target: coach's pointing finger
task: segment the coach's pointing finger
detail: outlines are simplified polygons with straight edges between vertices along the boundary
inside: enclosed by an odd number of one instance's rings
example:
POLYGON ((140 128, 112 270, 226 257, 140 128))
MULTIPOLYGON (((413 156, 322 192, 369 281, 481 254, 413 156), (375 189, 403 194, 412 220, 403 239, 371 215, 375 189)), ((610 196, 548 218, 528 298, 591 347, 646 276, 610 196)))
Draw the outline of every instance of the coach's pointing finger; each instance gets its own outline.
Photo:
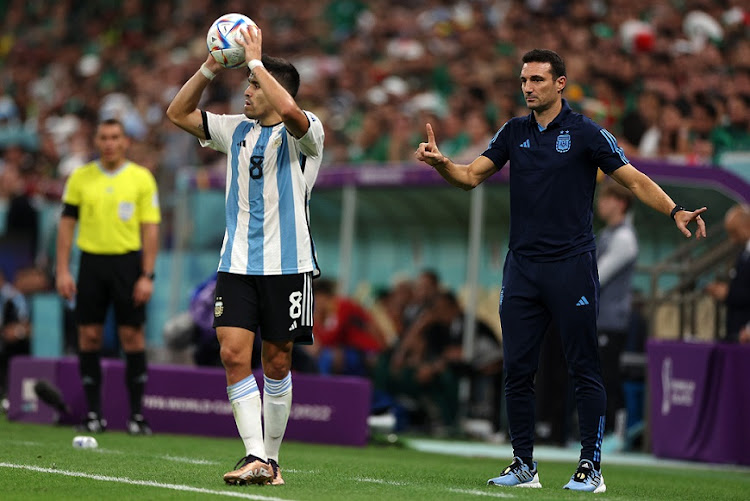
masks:
POLYGON ((427 134, 428 142, 430 146, 436 146, 436 142, 434 133, 432 127, 430 123, 426 123, 426 130, 427 134))

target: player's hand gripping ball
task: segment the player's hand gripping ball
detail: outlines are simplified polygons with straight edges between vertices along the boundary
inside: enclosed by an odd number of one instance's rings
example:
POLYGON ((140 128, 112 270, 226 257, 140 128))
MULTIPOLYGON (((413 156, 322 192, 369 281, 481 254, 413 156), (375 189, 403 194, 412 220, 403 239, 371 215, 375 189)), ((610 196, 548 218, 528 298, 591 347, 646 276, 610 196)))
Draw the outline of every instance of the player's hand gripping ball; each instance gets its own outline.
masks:
POLYGON ((226 68, 241 68, 245 63, 245 54, 243 46, 238 43, 236 38, 242 36, 240 31, 243 27, 249 30, 253 29, 257 29, 257 25, 249 18, 241 14, 233 13, 223 15, 213 22, 207 34, 207 47, 209 52, 218 63, 226 68))

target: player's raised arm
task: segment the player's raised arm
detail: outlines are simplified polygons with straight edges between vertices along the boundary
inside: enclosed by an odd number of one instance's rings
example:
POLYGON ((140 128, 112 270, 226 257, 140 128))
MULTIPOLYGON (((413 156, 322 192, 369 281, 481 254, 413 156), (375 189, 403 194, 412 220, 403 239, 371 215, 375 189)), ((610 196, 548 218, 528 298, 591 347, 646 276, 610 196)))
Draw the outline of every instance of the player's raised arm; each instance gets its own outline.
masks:
POLYGON ((691 211, 687 210, 678 205, 665 193, 661 187, 648 177, 630 164, 626 164, 612 172, 611 177, 634 193, 639 200, 656 210, 672 217, 678 229, 689 239, 692 235, 691 231, 687 227, 690 222, 695 221, 697 225, 696 238, 706 238, 706 225, 700 215, 708 209, 704 207, 691 211))
POLYGON ((175 96, 169 106, 166 113, 168 118, 176 125, 200 139, 206 139, 206 135, 201 111, 197 108, 201 95, 210 82, 223 68, 210 53, 206 60, 200 68, 182 87, 175 96))
POLYGON ((237 37, 237 42, 245 48, 245 58, 251 73, 249 80, 251 86, 257 84, 263 91, 267 100, 280 116, 288 131, 298 138, 305 135, 310 125, 307 117, 288 90, 264 67, 262 60, 262 33, 260 28, 241 28, 241 36, 237 37))
POLYGON ((484 156, 479 156, 469 165, 456 164, 441 153, 437 146, 434 132, 430 123, 426 124, 427 142, 421 142, 415 154, 417 159, 435 168, 442 176, 447 181, 453 185, 465 190, 473 189, 491 175, 499 170, 491 160, 484 156))

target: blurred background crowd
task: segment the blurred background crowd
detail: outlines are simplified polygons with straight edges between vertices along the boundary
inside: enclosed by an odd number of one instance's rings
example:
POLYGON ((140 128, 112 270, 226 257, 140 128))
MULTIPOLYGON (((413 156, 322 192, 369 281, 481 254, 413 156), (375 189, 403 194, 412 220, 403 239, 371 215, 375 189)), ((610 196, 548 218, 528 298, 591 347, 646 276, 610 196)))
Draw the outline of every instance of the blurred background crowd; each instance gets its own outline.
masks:
MULTIPOLYGON (((222 166, 222 160, 167 122, 163 112, 178 88, 199 66, 206 54, 205 34, 212 21, 224 12, 243 12, 256 20, 264 31, 264 51, 291 59, 301 71, 303 85, 298 101, 321 116, 327 129, 325 166, 340 164, 411 162, 426 121, 433 122, 443 152, 458 160, 473 159, 507 118, 526 113, 519 90, 518 69, 520 56, 534 46, 558 50, 566 59, 569 81, 565 95, 571 105, 612 130, 630 156, 668 158, 689 164, 716 162, 725 150, 750 149, 750 44, 747 34, 750 12, 741 0, 706 1, 588 0, 563 1, 419 0, 410 2, 342 0, 308 2, 303 9, 292 0, 244 2, 196 0, 152 2, 2 0, 0 10, 4 12, 0 42, 0 147, 3 153, 0 198, 7 198, 14 187, 12 171, 20 171, 29 189, 51 196, 59 195, 57 181, 92 157, 92 125, 105 115, 121 118, 135 141, 130 156, 167 181, 169 172, 182 166, 222 166)), ((201 106, 221 113, 241 110, 245 71, 228 71, 212 83, 201 106)))
MULTIPOLYGON (((96 155, 92 143, 93 125, 102 118, 119 117, 134 140, 128 157, 155 172, 166 211, 178 168, 222 176, 225 158, 177 129, 164 117, 166 107, 182 83, 195 72, 206 56, 205 34, 212 21, 225 12, 243 12, 256 20, 264 31, 264 51, 291 59, 300 71, 303 84, 297 101, 320 116, 327 129, 324 168, 337 165, 413 163, 413 152, 424 137, 424 123, 432 122, 442 152, 457 161, 470 161, 485 149, 493 134, 508 118, 526 113, 518 86, 519 57, 534 46, 559 50, 567 62, 568 83, 565 95, 573 108, 584 112, 613 132, 630 158, 662 158, 682 164, 721 164, 737 151, 750 151, 750 10, 742 0, 652 2, 645 0, 467 0, 456 2, 444 0, 391 1, 327 0, 308 2, 303 9, 293 0, 259 0, 254 2, 194 0, 154 2, 97 0, 88 2, 0 0, 2 35, 0 39, 0 203, 5 209, 0 234, 27 233, 19 238, 38 249, 32 206, 35 198, 58 200, 67 174, 96 155)), ((226 70, 206 91, 201 107, 221 114, 241 111, 246 72, 226 70)))
MULTIPOLYGON (((659 159, 682 165, 725 165, 735 152, 750 152, 750 9, 744 0, 524 0, 377 0, 323 0, 301 3, 296 0, 180 0, 146 1, 0 0, 0 208, 0 230, 4 248, 14 247, 15 262, 6 277, 8 298, 51 288, 50 240, 39 242, 37 201, 59 201, 64 180, 75 168, 95 158, 92 136, 99 119, 120 118, 133 141, 128 157, 154 171, 163 201, 174 195, 177 171, 192 169, 200 183, 202 173, 223 176, 224 156, 204 147, 167 121, 164 110, 183 82, 197 70, 207 54, 205 35, 212 21, 226 12, 240 12, 254 19, 263 31, 264 53, 289 58, 301 72, 302 84, 297 102, 320 116, 327 130, 323 169, 339 165, 392 165, 412 162, 426 122, 432 123, 442 152, 459 162, 472 160, 485 149, 496 130, 511 117, 526 114, 518 80, 520 56, 534 47, 556 49, 567 61, 568 83, 564 95, 575 110, 582 111, 614 133, 630 159, 659 159)), ((417 398, 429 403, 430 422, 451 427, 459 374, 486 379, 471 386, 473 392, 492 391, 500 374, 499 345, 489 326, 479 325, 483 359, 461 362, 460 307, 452 294, 439 287, 439 277, 428 272, 379 294, 372 312, 337 296, 330 284, 317 287, 316 294, 329 294, 331 307, 316 310, 319 348, 299 354, 300 364, 310 356, 312 371, 372 375, 389 408, 388 395, 401 394, 400 407, 417 398), (342 344, 342 336, 353 336, 354 352, 326 349, 342 344), (433 384, 428 398, 420 391, 433 384)), ((247 72, 228 69, 211 83, 199 107, 220 113, 241 111, 247 72)), ((181 333, 189 332, 189 343, 200 343, 200 329, 186 316, 181 333)), ((212 364, 213 335, 197 353, 208 358, 194 362, 212 364)), ((474 413, 495 421, 491 405, 474 413)), ((163 226, 165 248, 171 244, 168 218, 163 226)), ((475 404, 492 401, 474 394, 475 404)))

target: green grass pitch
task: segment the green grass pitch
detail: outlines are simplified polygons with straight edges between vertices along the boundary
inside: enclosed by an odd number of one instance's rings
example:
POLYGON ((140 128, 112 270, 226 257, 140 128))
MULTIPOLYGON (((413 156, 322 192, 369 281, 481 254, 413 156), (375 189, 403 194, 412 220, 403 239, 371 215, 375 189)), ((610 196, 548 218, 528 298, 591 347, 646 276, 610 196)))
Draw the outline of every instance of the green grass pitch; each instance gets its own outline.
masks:
MULTIPOLYGON (((231 469, 244 451, 240 440, 158 434, 151 437, 131 437, 121 432, 107 432, 97 436, 99 447, 95 449, 74 449, 71 442, 76 433, 70 428, 13 423, 2 417, 0 421, 0 500, 178 500, 239 499, 272 500, 478 500, 494 498, 552 500, 579 499, 592 495, 561 490, 576 466, 571 463, 543 462, 540 466, 541 489, 508 489, 486 486, 487 478, 497 475, 508 461, 478 457, 467 458, 421 452, 406 447, 373 445, 363 448, 336 447, 291 442, 283 444, 281 462, 287 485, 278 487, 264 486, 227 486, 222 483, 222 473, 231 469)), ((750 500, 750 473, 733 468, 699 467, 682 468, 609 465, 605 462, 603 471, 608 491, 595 497, 610 500, 750 500)))

